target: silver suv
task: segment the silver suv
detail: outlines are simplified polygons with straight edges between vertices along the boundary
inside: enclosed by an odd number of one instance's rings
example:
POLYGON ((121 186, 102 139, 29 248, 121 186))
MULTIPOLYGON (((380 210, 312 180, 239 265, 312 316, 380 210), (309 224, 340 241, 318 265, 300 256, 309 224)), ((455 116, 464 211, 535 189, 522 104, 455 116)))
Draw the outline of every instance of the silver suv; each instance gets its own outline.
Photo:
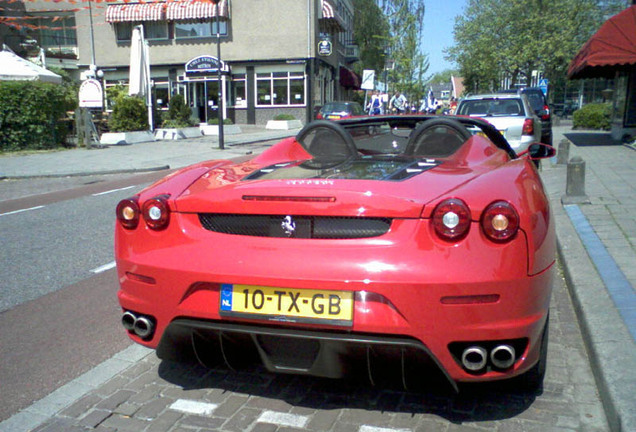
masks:
POLYGON ((532 108, 526 96, 522 94, 484 94, 467 96, 459 102, 456 113, 457 115, 483 118, 495 126, 502 134, 517 153, 523 152, 533 143, 541 142, 541 121, 532 108))

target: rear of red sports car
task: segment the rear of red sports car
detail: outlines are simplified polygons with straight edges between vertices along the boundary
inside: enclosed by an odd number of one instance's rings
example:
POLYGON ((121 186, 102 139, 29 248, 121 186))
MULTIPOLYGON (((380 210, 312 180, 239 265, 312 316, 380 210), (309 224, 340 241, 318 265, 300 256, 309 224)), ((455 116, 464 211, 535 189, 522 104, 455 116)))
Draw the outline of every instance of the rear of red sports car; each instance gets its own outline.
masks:
POLYGON ((124 326, 134 341, 156 349, 159 357, 169 359, 196 358, 206 365, 222 361, 235 368, 248 360, 260 362, 270 371, 338 378, 363 374, 376 384, 391 375, 408 388, 439 373, 451 383, 506 379, 523 374, 533 386, 540 384, 545 366, 547 321, 555 254, 554 225, 541 183, 530 159, 518 158, 487 125, 475 120, 400 119, 392 117, 310 124, 295 138, 285 140, 249 162, 212 161, 181 170, 118 205, 115 245, 124 326))

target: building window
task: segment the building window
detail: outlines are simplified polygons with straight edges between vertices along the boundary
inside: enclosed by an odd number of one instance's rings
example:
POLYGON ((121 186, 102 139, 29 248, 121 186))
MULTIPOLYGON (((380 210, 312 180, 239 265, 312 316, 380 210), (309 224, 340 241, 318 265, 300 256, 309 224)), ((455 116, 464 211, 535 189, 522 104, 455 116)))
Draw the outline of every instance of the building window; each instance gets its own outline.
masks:
POLYGON ((77 47, 77 41, 75 17, 72 13, 68 15, 42 16, 34 15, 32 35, 38 42, 41 47, 60 50, 65 47, 77 47))
MULTIPOLYGON (((148 21, 141 23, 144 28, 144 35, 147 40, 167 40, 169 37, 168 26, 168 22, 152 21, 148 21)), ((115 32, 118 43, 125 43, 131 41, 132 31, 133 27, 140 24, 139 23, 127 22, 119 22, 115 24, 115 32)))
POLYGON ((272 72, 270 73, 257 73, 257 81, 256 85, 257 89, 257 106, 305 105, 305 77, 303 72, 272 72))
POLYGON ((236 74, 232 77, 230 93, 230 105, 241 108, 242 107, 247 107, 246 88, 246 74, 236 74))
MULTIPOLYGON (((211 22, 174 22, 175 30, 175 39, 208 38, 216 36, 217 32, 217 23, 215 19, 211 22)), ((227 36, 227 21, 220 21, 220 35, 227 36)))

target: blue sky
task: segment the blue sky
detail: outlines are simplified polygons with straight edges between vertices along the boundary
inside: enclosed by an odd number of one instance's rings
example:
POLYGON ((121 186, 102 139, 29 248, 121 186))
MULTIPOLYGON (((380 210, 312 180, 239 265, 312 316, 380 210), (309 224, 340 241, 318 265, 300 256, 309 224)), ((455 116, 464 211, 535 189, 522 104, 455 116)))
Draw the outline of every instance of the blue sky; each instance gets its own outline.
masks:
POLYGON ((448 69, 456 67, 454 64, 445 60, 443 50, 453 45, 453 29, 456 16, 463 14, 464 8, 469 0, 430 0, 425 2, 424 32, 424 36, 421 43, 423 53, 428 54, 429 61, 430 65, 426 76, 448 69))

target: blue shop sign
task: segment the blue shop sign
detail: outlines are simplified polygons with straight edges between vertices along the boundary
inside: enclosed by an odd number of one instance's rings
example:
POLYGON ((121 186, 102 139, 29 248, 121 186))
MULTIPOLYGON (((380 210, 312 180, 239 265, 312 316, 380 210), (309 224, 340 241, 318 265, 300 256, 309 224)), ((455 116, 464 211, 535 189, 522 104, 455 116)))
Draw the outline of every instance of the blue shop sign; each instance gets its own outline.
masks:
POLYGON ((227 72, 228 70, 227 65, 222 61, 215 57, 205 55, 194 58, 187 62, 185 66, 185 70, 186 74, 204 74, 217 73, 220 67, 222 72, 227 72))

